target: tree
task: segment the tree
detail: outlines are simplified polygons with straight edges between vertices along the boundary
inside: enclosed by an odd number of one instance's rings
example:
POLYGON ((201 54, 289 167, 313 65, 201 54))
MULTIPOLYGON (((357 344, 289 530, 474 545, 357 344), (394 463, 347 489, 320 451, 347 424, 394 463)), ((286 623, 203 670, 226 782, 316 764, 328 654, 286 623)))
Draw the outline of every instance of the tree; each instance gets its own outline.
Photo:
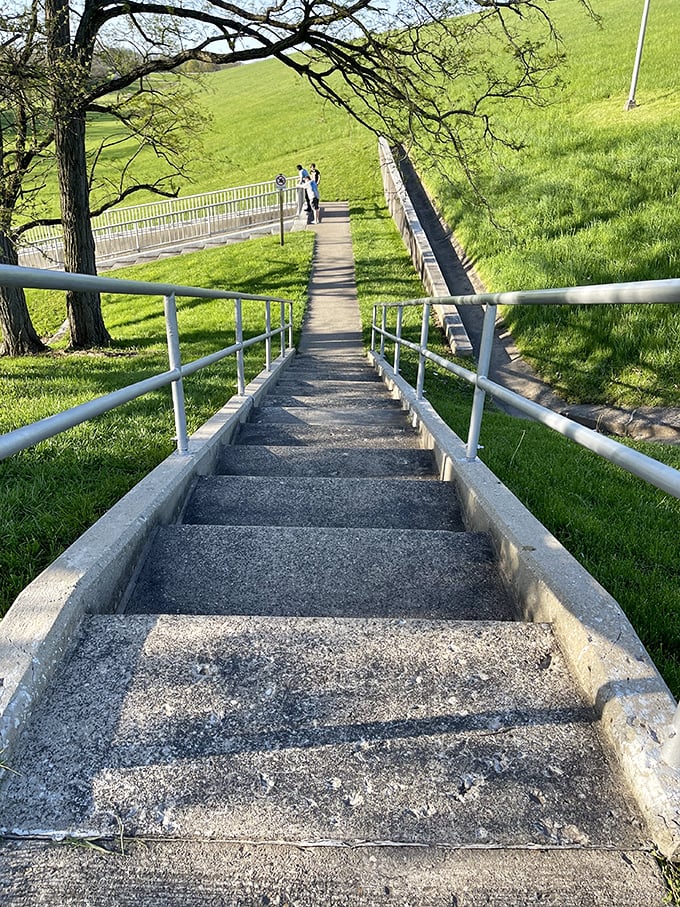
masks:
MULTIPOLYGON (((68 0, 45 0, 46 62, 51 75, 54 140, 59 173, 66 270, 95 274, 96 265, 89 210, 89 178, 85 139, 87 112, 107 97, 141 83, 156 73, 170 73, 194 60, 204 65, 233 65, 273 56, 309 80, 320 95, 343 107, 364 124, 391 139, 442 148, 455 155, 469 176, 476 143, 498 141, 490 103, 498 99, 535 99, 550 78, 559 59, 557 36, 539 0, 435 0, 431 3, 409 2, 388 13, 367 0, 331 3, 326 0, 274 0, 238 5, 228 0, 188 0, 160 3, 137 0, 82 0, 77 12, 70 10, 68 0), (94 67, 99 47, 117 45, 131 50, 114 70, 94 67), (527 38, 529 20, 543 25, 542 39, 527 38)), ((108 342, 97 295, 70 296, 69 316, 73 346, 99 345, 108 342)))
MULTIPOLYGON (((39 184, 30 191, 26 184, 36 162, 51 140, 44 136, 43 122, 46 110, 46 82, 42 68, 35 63, 35 51, 40 39, 36 7, 17 15, 0 15, 0 263, 17 265, 16 239, 14 220, 18 208, 29 205, 39 188, 39 184)), ((0 329, 2 333, 1 355, 18 355, 41 352, 46 348, 36 333, 30 318, 23 289, 18 288, 0 288, 0 329)))
MULTIPOLYGON (((37 226, 58 225, 62 220, 46 213, 40 202, 55 136, 52 115, 55 83, 69 88, 80 81, 70 76, 66 66, 56 71, 48 69, 45 33, 41 24, 39 0, 32 0, 31 5, 12 15, 0 15, 0 262, 17 265, 17 248, 25 234, 37 226)), ((162 94, 151 84, 142 80, 137 86, 88 107, 90 113, 106 114, 120 125, 118 132, 112 131, 88 157, 88 179, 80 194, 87 218, 77 209, 76 224, 100 213, 138 191, 147 190, 167 197, 177 195, 176 179, 184 174, 186 147, 202 118, 192 110, 186 78, 164 82, 162 94), (160 174, 151 181, 138 182, 132 173, 135 161, 145 147, 152 147, 163 164, 160 174), (112 145, 127 142, 135 147, 123 159, 117 179, 110 178, 111 167, 106 167, 107 179, 98 178, 98 164, 112 145), (96 207, 88 209, 93 187, 97 198, 96 207)), ((16 288, 0 288, 0 355, 22 355, 46 351, 32 324, 23 290, 16 288)), ((94 306, 78 306, 81 301, 76 297, 67 309, 74 347, 109 342, 97 296, 94 306)), ((99 46, 92 62, 102 76, 115 76, 138 61, 133 49, 99 46)))

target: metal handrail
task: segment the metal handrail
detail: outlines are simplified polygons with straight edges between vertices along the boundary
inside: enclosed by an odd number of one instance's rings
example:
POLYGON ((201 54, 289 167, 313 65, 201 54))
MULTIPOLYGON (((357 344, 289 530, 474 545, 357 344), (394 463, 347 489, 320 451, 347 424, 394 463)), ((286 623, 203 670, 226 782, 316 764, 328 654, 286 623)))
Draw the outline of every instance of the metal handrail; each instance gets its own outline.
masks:
MULTIPOLYGON (((242 226, 244 218, 250 223, 263 223, 273 221, 279 216, 281 199, 280 192, 273 180, 249 185, 223 189, 201 194, 150 202, 135 206, 113 208, 94 218, 92 225, 99 260, 103 261, 116 255, 140 251, 146 248, 157 248, 185 239, 209 236, 242 226)), ((63 262, 63 233, 58 227, 34 227, 23 236, 20 257, 26 263, 37 256, 58 263, 63 262)), ((287 177, 282 199, 289 216, 298 210, 297 189, 298 177, 287 177)))
POLYGON ((241 396, 245 391, 244 350, 264 340, 267 372, 272 370, 272 339, 279 336, 281 344, 281 358, 285 357, 287 339, 292 348, 293 316, 292 301, 272 296, 262 296, 187 286, 98 277, 7 265, 0 265, 0 286, 17 286, 25 288, 88 291, 117 294, 163 296, 170 369, 7 433, 0 435, 0 461, 90 419, 103 414, 161 387, 171 385, 178 453, 187 454, 189 447, 182 379, 231 355, 236 355, 238 392, 241 396), (182 364, 177 319, 176 297, 235 300, 236 343, 188 363, 182 364), (242 300, 263 302, 265 306, 266 331, 254 337, 243 340, 242 300), (280 310, 280 324, 274 328, 271 323, 271 303, 277 303, 280 310))
POLYGON ((399 374, 401 346, 412 350, 420 356, 416 392, 418 399, 422 399, 425 361, 430 361, 472 384, 475 389, 469 425, 466 454, 469 461, 476 461, 486 392, 532 418, 651 484, 680 499, 680 471, 649 457, 520 395, 489 379, 488 375, 497 305, 544 305, 667 304, 680 303, 680 279, 665 280, 553 289, 416 299, 403 302, 385 303, 373 307, 371 335, 371 350, 376 355, 376 338, 380 336, 380 358, 384 360, 384 344, 387 339, 395 344, 393 371, 399 374), (473 372, 434 353, 427 348, 427 327, 431 306, 436 304, 485 306, 484 321, 477 372, 473 372), (422 307, 423 312, 420 344, 402 338, 402 313, 406 307, 422 307), (386 329, 386 311, 397 308, 396 334, 386 329), (379 320, 377 314, 379 307, 382 311, 379 320))

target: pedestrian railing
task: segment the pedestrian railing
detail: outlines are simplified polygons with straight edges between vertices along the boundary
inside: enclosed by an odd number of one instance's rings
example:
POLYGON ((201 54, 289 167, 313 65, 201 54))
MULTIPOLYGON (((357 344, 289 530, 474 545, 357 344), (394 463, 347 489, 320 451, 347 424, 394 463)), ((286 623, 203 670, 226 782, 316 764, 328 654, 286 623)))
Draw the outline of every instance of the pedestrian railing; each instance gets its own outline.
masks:
POLYGON ((379 357, 384 360, 386 340, 394 343, 394 371, 399 375, 401 350, 406 348, 418 353, 418 369, 415 388, 417 397, 422 400, 424 389, 425 365, 428 360, 473 385, 475 389, 468 432, 466 452, 468 460, 476 460, 486 393, 569 438, 577 443, 676 497, 680 498, 680 471, 668 466, 524 397, 491 380, 488 375, 498 305, 586 305, 665 304, 680 303, 680 279, 666 280, 558 289, 420 299, 396 303, 386 303, 373 308, 371 350, 376 353, 376 338, 379 337, 379 357), (428 347, 428 332, 431 308, 435 305, 478 306, 485 308, 482 335, 476 373, 431 351, 428 347), (403 313, 406 307, 422 307, 420 344, 409 341, 402 336, 403 313), (388 327, 388 314, 391 310, 396 313, 394 330, 388 327), (377 316, 379 308, 381 312, 380 323, 377 316))
MULTIPOLYGON (((145 250, 232 232, 247 227, 276 222, 280 218, 282 201, 284 217, 294 217, 298 211, 297 177, 289 177, 282 191, 271 181, 224 189, 202 194, 158 201, 135 206, 110 209, 92 220, 97 260, 102 263, 121 255, 138 253, 145 250)), ((37 227, 24 233, 19 251, 19 264, 23 266, 52 268, 64 266, 63 230, 55 227, 37 227)))
POLYGON ((237 389, 241 396, 245 390, 244 349, 264 342, 264 361, 266 370, 271 371, 274 341, 278 340, 281 359, 293 343, 293 314, 291 301, 279 298, 184 286, 70 274, 46 270, 0 265, 0 286, 17 286, 26 288, 81 291, 163 297, 169 365, 168 370, 0 436, 0 460, 18 452, 162 387, 171 386, 177 446, 180 455, 189 451, 183 384, 184 378, 229 356, 236 356, 237 389), (177 318, 176 297, 212 299, 233 299, 235 309, 235 343, 189 363, 182 363, 177 318), (243 302, 259 303, 264 309, 265 332, 244 340, 243 323, 243 302))

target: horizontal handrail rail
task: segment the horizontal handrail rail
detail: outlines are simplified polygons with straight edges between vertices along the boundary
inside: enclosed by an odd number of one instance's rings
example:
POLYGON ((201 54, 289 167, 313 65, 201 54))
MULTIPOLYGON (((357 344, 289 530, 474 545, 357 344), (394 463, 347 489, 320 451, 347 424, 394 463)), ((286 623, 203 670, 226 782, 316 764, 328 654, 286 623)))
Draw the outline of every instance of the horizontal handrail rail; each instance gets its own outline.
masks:
POLYGON ((292 348, 293 314, 292 301, 272 296, 264 296, 197 287, 75 274, 0 264, 0 285, 39 289, 89 291, 116 294, 162 296, 164 300, 166 331, 170 369, 42 419, 0 435, 0 456, 1 460, 160 388, 171 385, 178 451, 181 455, 189 451, 182 379, 216 363, 231 355, 236 355, 238 392, 242 395, 245 389, 243 354, 245 350, 259 343, 265 342, 265 358, 267 371, 272 368, 271 345, 273 338, 280 338, 282 358, 285 354, 287 343, 292 348), (188 363, 181 362, 175 297, 234 300, 235 306, 235 330, 237 339, 235 343, 188 363), (264 302, 267 330, 253 337, 243 339, 242 301, 264 302), (271 325, 271 303, 280 306, 280 324, 271 325), (288 320, 284 315, 288 307, 288 320))
POLYGON ((428 297, 396 302, 382 302, 381 307, 391 308, 420 306, 425 304, 438 305, 475 306, 496 305, 604 305, 627 304, 671 304, 680 302, 680 278, 594 285, 565 288, 555 288, 532 290, 447 296, 443 297, 428 297))

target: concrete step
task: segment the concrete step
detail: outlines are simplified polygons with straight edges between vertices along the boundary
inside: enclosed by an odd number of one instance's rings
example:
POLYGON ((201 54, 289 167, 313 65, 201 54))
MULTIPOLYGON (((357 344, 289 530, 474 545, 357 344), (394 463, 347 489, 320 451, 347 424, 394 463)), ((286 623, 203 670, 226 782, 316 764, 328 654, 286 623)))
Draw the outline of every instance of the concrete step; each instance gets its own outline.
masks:
POLYGON ((198 524, 256 526, 310 526, 464 531, 462 517, 453 484, 435 481, 427 482, 399 479, 331 478, 308 477, 212 476, 200 478, 195 485, 182 518, 184 524, 198 524))
POLYGON ((285 445, 308 446, 328 448, 355 448, 394 449, 399 447, 417 449, 421 447, 420 439, 414 430, 402 419, 402 425, 386 424, 339 424, 313 425, 300 422, 276 423, 247 423, 240 428, 237 440, 239 445, 285 445))
POLYGON ((239 445, 224 445, 217 468, 218 473, 230 475, 253 475, 351 477, 362 478, 407 476, 412 479, 431 479, 436 476, 434 458, 430 450, 403 448, 390 449, 314 448, 291 445, 287 446, 239 445))
POLYGON ((541 904, 565 907, 657 907, 665 902, 666 889, 652 858, 643 852, 613 850, 477 850, 378 846, 344 847, 309 847, 201 841, 150 840, 145 842, 126 841, 123 857, 113 841, 111 854, 99 852, 93 847, 71 847, 40 842, 10 841, 0 845, 0 899, 5 907, 35 907, 39 905, 106 907, 137 904, 146 907, 214 907, 218 905, 245 907, 395 907, 534 907, 541 904))
POLYGON ((358 393, 354 391, 345 392, 341 385, 340 389, 329 388, 325 394, 318 390, 313 394, 288 390, 277 388, 263 399, 261 408, 281 407, 286 408, 292 407, 310 409, 352 409, 361 408, 373 411, 377 409, 390 409, 400 412, 401 408, 400 403, 392 398, 385 392, 372 389, 358 393))
POLYGON ((407 424, 405 413, 397 406, 392 405, 394 401, 384 401, 383 406, 344 408, 305 408, 297 406, 288 406, 260 407, 253 410, 250 424, 278 424, 282 423, 325 426, 342 425, 353 427, 370 425, 375 426, 401 426, 407 424))
POLYGON ((75 653, 38 707, 13 756, 17 774, 5 773, 0 804, 0 831, 23 836, 127 836, 301 844, 376 842, 442 847, 639 848, 642 834, 621 782, 613 774, 599 740, 595 716, 575 688, 548 626, 522 623, 381 620, 110 616, 89 618, 75 653))
POLYGON ((284 377, 277 384, 273 393, 278 394, 303 394, 309 396, 317 394, 324 396, 333 391, 339 391, 345 394, 359 394, 367 397, 376 393, 382 396, 386 394, 385 386, 376 376, 375 381, 368 381, 362 380, 354 381, 350 380, 344 381, 339 385, 332 379, 296 378, 290 372, 290 377, 284 377))
POLYGON ((406 617, 457 619, 513 619, 514 607, 499 578, 488 539, 484 533, 368 529, 239 527, 202 525, 177 525, 160 528, 147 554, 127 607, 128 613, 215 614, 406 617))

